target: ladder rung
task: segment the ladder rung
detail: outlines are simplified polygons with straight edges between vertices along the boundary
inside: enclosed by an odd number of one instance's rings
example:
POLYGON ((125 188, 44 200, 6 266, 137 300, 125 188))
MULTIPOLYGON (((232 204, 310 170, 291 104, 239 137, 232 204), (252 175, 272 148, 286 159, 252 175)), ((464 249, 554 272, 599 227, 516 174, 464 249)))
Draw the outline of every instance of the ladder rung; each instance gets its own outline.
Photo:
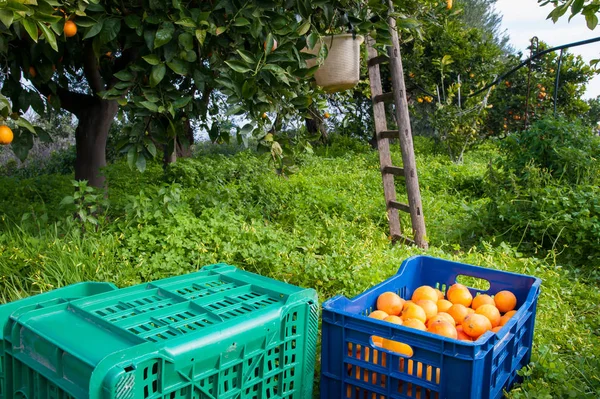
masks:
POLYGON ((407 204, 402 203, 395 201, 389 201, 388 204, 389 207, 392 208, 408 213, 410 213, 410 206, 407 204))
POLYGON ((390 174, 397 176, 404 176, 404 169, 400 167, 392 166, 385 166, 383 169, 383 173, 390 174))
POLYGON ((400 134, 398 130, 384 130, 386 131, 381 131, 379 134, 379 138, 382 139, 399 139, 399 134, 400 134))
POLYGON ((395 242, 399 242, 399 241, 405 244, 406 245, 416 245, 415 241, 403 235, 395 235, 393 236, 392 237, 392 241, 395 242))
POLYGON ((388 61, 390 59, 386 56, 382 55, 371 59, 368 62, 368 66, 371 67, 388 61))
POLYGON ((394 96, 392 92, 388 92, 390 93, 385 93, 378 95, 374 97, 374 101, 375 103, 382 102, 389 102, 394 100, 394 96))

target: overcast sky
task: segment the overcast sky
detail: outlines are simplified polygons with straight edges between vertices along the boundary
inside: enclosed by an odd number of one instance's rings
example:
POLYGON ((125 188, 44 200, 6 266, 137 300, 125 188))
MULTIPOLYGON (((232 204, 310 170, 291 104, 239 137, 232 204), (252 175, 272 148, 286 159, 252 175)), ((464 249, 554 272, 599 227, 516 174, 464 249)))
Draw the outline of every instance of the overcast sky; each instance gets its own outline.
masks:
MULTIPOLYGON (((503 17, 503 25, 510 37, 513 47, 524 52, 530 43, 530 39, 534 36, 554 47, 560 45, 592 38, 600 36, 600 26, 593 31, 587 28, 584 17, 579 16, 568 22, 568 17, 563 18, 555 24, 550 20, 545 20, 552 8, 547 6, 542 8, 537 4, 537 0, 498 0, 496 8, 503 17)), ((600 42, 569 49, 570 52, 581 55, 586 62, 600 58, 600 42)), ((587 97, 595 97, 600 95, 600 76, 597 76, 588 86, 587 97)))

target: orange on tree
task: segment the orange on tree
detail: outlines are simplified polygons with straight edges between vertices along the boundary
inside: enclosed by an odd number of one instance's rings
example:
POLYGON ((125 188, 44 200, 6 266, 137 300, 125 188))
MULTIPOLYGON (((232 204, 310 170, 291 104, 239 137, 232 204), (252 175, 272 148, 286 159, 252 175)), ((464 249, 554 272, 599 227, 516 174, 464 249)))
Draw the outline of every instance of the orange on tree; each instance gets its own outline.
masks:
POLYGON ((473 314, 466 317, 462 323, 463 331, 472 338, 477 339, 487 331, 493 329, 491 323, 488 318, 480 314, 473 314))
MULTIPOLYGON (((275 51, 278 47, 278 43, 277 40, 273 39, 273 45, 270 51, 271 52, 275 51)), ((267 41, 265 40, 263 44, 263 47, 266 52, 267 50, 267 41)))
POLYGON ((456 324, 461 324, 464 319, 468 314, 469 316, 468 308, 461 304, 454 304, 448 309, 447 313, 455 320, 456 324))
POLYGON ((432 318, 427 322, 427 326, 429 327, 429 325, 434 323, 438 321, 445 321, 453 325, 454 327, 455 323, 455 320, 447 313, 443 312, 439 312, 436 316, 432 318))
POLYGON ((411 318, 419 320, 424 323, 427 321, 427 316, 425 310, 421 307, 415 303, 411 303, 402 310, 401 317, 404 320, 411 318))
POLYGON ((65 22, 63 31, 64 31, 65 36, 68 38, 75 36, 77 33, 77 28, 76 24, 72 21, 69 20, 65 22))
POLYGON ((453 304, 449 301, 444 299, 440 299, 436 304, 438 308, 438 312, 447 312, 447 311, 453 304))
POLYGON ((438 321, 431 323, 428 327, 427 331, 435 334, 455 339, 457 339, 457 332, 455 326, 448 322, 443 320, 438 320, 438 321))
POLYGON ((446 8, 449 10, 451 10, 453 6, 453 0, 447 0, 447 3, 446 8))
POLYGON ((378 297, 377 302, 377 309, 385 312, 389 315, 399 315, 402 310, 404 304, 404 300, 397 295, 396 293, 392 292, 385 292, 378 297))
POLYGON ((330 118, 330 115, 327 111, 324 115, 324 116, 326 119, 330 118))
POLYGON ((435 303, 439 298, 437 292, 432 287, 428 286, 421 286, 416 289, 413 293, 411 300, 416 303, 420 300, 429 300, 435 303))
POLYGON ((499 326, 501 315, 498 309, 493 305, 486 304, 479 307, 474 313, 482 315, 489 319, 492 326, 493 327, 499 326))
POLYGON ((504 326, 516 312, 517 311, 513 310, 504 314, 500 319, 500 321, 499 326, 504 326))
POLYGON ((454 304, 461 304, 468 308, 471 305, 473 298, 469 290, 465 286, 458 284, 454 284, 448 291, 447 296, 448 300, 454 304))
POLYGON ((495 305, 494 299, 490 296, 486 294, 482 294, 474 297, 471 306, 475 311, 480 305, 487 304, 495 305))
POLYGON ((423 322, 421 320, 408 318, 410 319, 403 320, 403 326, 420 330, 425 331, 427 330, 427 328, 423 322))
POLYGON ((37 76, 37 72, 34 66, 30 66, 29 69, 29 74, 31 78, 35 78, 37 76))
POLYGON ((500 312, 505 313, 513 310, 516 308, 517 302, 516 296, 510 291, 505 290, 497 293, 494 297, 495 304, 500 312))
POLYGON ((437 307, 436 302, 429 300, 418 300, 420 301, 416 301, 416 304, 425 310, 426 318, 428 320, 437 315, 438 311, 437 307))
POLYGON ((4 125, 0 125, 0 145, 7 145, 11 144, 14 138, 14 136, 13 132, 8 126, 4 125))

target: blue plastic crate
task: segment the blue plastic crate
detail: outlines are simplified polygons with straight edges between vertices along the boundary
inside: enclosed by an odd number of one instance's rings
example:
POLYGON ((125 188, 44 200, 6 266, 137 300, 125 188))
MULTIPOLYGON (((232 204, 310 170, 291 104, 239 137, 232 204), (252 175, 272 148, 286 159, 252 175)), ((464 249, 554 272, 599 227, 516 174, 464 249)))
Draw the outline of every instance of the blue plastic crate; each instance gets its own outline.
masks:
POLYGON ((321 399, 353 398, 358 399, 394 399, 398 398, 437 399, 496 399, 502 397, 504 389, 509 389, 518 379, 517 371, 530 362, 537 301, 542 281, 538 278, 468 265, 425 256, 415 256, 404 261, 396 275, 351 300, 340 296, 324 302, 322 320, 321 399), (459 275, 486 280, 491 284, 487 291, 469 288, 472 294, 485 293, 492 295, 502 290, 509 290, 516 295, 518 311, 498 333, 488 332, 475 342, 460 341, 366 317, 375 308, 377 297, 385 291, 397 292, 402 298, 409 298, 418 286, 429 285, 445 292, 456 280, 459 275), (372 345, 371 336, 378 336, 411 345, 414 353, 410 358, 372 345))

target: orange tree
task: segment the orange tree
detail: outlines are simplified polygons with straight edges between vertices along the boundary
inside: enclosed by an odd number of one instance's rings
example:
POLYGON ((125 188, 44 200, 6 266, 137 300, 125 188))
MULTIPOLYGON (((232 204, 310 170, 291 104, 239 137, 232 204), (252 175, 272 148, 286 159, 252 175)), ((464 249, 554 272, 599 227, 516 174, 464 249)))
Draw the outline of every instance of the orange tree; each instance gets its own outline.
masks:
POLYGON ((538 3, 543 6, 550 4, 556 7, 549 13, 548 18, 551 19, 555 22, 562 17, 569 14, 571 18, 576 15, 580 14, 585 17, 587 26, 590 30, 594 30, 598 23, 598 14, 600 11, 600 2, 597 0, 538 0, 538 3))
MULTIPOLYGON (((587 84, 595 75, 597 71, 585 63, 581 57, 568 52, 564 53, 560 69, 558 72, 559 52, 552 52, 532 61, 529 95, 528 98, 528 79, 529 71, 527 67, 523 67, 501 82, 492 93, 490 100, 494 107, 489 110, 485 125, 485 135, 490 136, 502 136, 509 132, 522 129, 529 124, 554 112, 554 97, 557 96, 557 114, 571 120, 578 119, 589 111, 589 104, 583 99, 587 84), (558 90, 555 94, 555 82, 557 71, 560 77, 558 90), (527 102, 529 102, 528 114, 526 115, 527 102)), ((511 66, 515 66, 521 62, 520 56, 511 56, 507 65, 507 69, 511 66)), ((540 42, 539 52, 548 48, 547 44, 540 42)))
POLYGON ((315 1, 305 0, 218 0, 210 1, 108 0, 72 1, 68 0, 8 1, 0 0, 0 55, 2 119, 13 115, 16 135, 13 147, 18 154, 26 155, 34 137, 44 134, 21 117, 31 108, 40 115, 51 108, 67 110, 77 116, 75 177, 101 187, 104 181, 100 170, 106 163, 106 144, 111 125, 119 112, 125 112, 131 124, 121 145, 130 164, 144 170, 147 159, 156 155, 158 143, 173 147, 177 136, 182 136, 192 119, 198 120, 214 136, 219 136, 218 124, 212 124, 209 109, 211 95, 216 92, 227 97, 227 115, 241 115, 246 124, 239 129, 239 134, 273 138, 277 126, 290 117, 306 115, 320 92, 309 82, 314 69, 308 69, 302 49, 307 45, 312 46, 325 34, 342 30, 351 21, 358 33, 379 32, 384 37, 387 29, 384 15, 388 4, 363 0, 315 1))

